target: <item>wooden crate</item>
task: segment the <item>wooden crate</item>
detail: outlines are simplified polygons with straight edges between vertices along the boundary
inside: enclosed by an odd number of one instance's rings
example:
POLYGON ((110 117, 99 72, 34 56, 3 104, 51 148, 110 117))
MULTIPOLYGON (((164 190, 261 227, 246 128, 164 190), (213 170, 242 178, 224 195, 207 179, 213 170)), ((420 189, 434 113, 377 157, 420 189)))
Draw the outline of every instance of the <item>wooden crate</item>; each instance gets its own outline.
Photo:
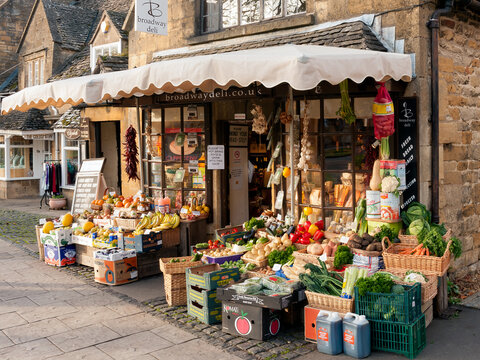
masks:
POLYGON ((91 267, 95 266, 94 265, 94 256, 93 258, 94 251, 98 250, 99 249, 90 246, 75 244, 76 250, 76 263, 79 264, 91 267))
POLYGON ((39 252, 39 260, 43 261, 41 262, 45 261, 44 249, 44 245, 41 242, 41 240, 40 235, 43 228, 44 227, 40 225, 36 225, 35 228, 37 240, 37 244, 39 252))
POLYGON ((180 227, 176 227, 178 228, 162 231, 162 247, 165 248, 174 247, 180 245, 180 227))
POLYGON ((139 279, 154 275, 161 273, 160 269, 159 260, 162 257, 172 257, 176 256, 177 251, 176 247, 172 248, 162 249, 146 253, 137 253, 138 275, 139 279))

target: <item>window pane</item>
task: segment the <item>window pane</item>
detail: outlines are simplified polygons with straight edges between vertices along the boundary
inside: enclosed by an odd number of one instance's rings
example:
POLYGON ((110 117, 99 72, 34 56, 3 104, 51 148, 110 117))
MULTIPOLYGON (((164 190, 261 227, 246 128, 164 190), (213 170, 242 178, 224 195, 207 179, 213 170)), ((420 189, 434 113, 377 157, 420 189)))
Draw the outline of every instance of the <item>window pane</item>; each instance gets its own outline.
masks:
POLYGON ((186 133, 191 132, 204 132, 204 107, 202 106, 190 105, 192 106, 186 106, 183 108, 184 114, 184 130, 186 133))
POLYGON ((336 170, 334 169, 343 170, 347 170, 352 169, 351 165, 352 161, 352 135, 338 135, 325 135, 324 138, 325 167, 325 169, 336 170))
POLYGON ((75 184, 76 174, 78 170, 78 150, 66 150, 65 153, 65 157, 67 164, 65 184, 68 185, 73 185, 75 184))
POLYGON ((242 25, 260 21, 260 4, 261 0, 242 0, 241 3, 241 21, 242 25))
POLYGON ((290 15, 299 13, 307 11, 306 10, 306 1, 304 0, 286 0, 286 15, 290 15))
POLYGON ((374 136, 364 135, 359 134, 357 137, 357 141, 355 151, 355 170, 367 170, 371 171, 375 157, 378 157, 378 149, 375 149, 371 146, 375 140, 374 136))
POLYGON ((267 19, 280 16, 282 15, 282 1, 280 0, 264 0, 264 18, 267 19))
POLYGON ((181 164, 174 164, 172 165, 165 165, 165 174, 166 188, 178 189, 181 188, 182 183, 180 182, 174 182, 175 175, 177 170, 181 167, 181 164))
POLYGON ((165 132, 164 139, 162 140, 164 148, 164 159, 167 161, 172 161, 181 162, 182 147, 186 144, 187 138, 185 135, 183 143, 180 136, 181 128, 180 112, 181 108, 176 108, 165 108, 165 132))
POLYGON ((198 161, 205 160, 205 155, 204 157, 205 149, 205 135, 200 135, 196 133, 188 133, 186 137, 184 148, 184 163, 188 163, 190 161, 198 161))
POLYGON ((205 166, 200 166, 190 165, 186 167, 184 182, 184 188, 194 188, 205 189, 205 166))
MULTIPOLYGON (((194 202, 196 197, 197 205, 197 206, 206 205, 207 205, 206 200, 206 192, 204 191, 187 191, 184 193, 185 197, 184 203, 190 205, 192 205, 192 199, 194 202)), ((198 210, 196 211, 200 211, 202 210, 198 210)))
POLYGON ((0 135, 0 144, 4 144, 5 143, 5 139, 4 135, 0 135))
POLYGON ((162 186, 162 167, 161 163, 160 163, 154 162, 156 163, 150 163, 151 173, 149 174, 150 178, 150 184, 151 186, 160 187, 162 186))
POLYGON ((162 114, 161 109, 152 109, 151 114, 151 121, 152 133, 161 133, 162 129, 161 128, 162 114))
POLYGON ((202 1, 202 26, 203 32, 211 32, 219 30, 219 8, 220 4, 218 0, 214 2, 206 0, 202 1))
POLYGON ((33 152, 31 148, 11 148, 10 151, 10 175, 12 178, 27 177, 33 177, 33 152))
POLYGON ((170 205, 171 209, 175 209, 179 210, 182 206, 182 201, 183 203, 182 196, 182 191, 180 190, 166 190, 165 192, 165 196, 169 198, 170 198, 170 205))
POLYGON ((20 136, 13 136, 10 140, 10 145, 31 145, 33 144, 33 140, 27 140, 20 136))
POLYGON ((77 140, 71 140, 65 139, 65 146, 68 147, 78 147, 78 145, 79 145, 77 140))
POLYGON ((236 0, 223 0, 222 7, 222 20, 223 28, 227 28, 229 27, 238 25, 238 1, 236 0))
POLYGON ((5 150, 4 148, 0 148, 0 177, 5 177, 5 150))

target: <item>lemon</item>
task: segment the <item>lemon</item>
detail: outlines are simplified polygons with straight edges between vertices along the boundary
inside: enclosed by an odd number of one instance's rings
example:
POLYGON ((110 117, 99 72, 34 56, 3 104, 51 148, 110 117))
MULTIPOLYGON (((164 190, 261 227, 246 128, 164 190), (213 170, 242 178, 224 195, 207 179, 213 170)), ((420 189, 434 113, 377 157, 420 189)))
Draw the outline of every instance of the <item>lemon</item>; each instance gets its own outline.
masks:
POLYGON ((83 225, 83 231, 86 233, 90 231, 90 230, 94 228, 94 224, 92 222, 88 221, 83 225))
POLYGON ((70 226, 73 222, 73 216, 69 213, 68 213, 64 215, 62 219, 62 225, 65 226, 70 226))
POLYGON ((283 172, 283 176, 284 178, 288 178, 291 174, 291 171, 289 167, 284 167, 283 172))
POLYGON ((45 223, 42 229, 43 233, 48 234, 54 229, 54 225, 52 221, 49 221, 45 223))

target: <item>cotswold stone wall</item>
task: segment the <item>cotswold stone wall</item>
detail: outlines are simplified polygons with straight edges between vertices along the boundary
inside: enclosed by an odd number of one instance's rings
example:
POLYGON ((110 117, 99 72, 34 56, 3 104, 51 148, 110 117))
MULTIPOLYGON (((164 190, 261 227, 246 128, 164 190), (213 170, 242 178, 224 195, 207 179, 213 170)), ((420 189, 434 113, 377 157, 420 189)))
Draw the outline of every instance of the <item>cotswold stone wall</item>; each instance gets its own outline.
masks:
POLYGON ((17 63, 18 57, 16 52, 18 43, 29 15, 33 6, 34 0, 27 0, 19 1, 9 0, 0 3, 0 84, 5 80, 10 73, 6 71, 17 63))
POLYGON ((480 163, 480 22, 469 18, 456 16, 441 19, 439 60, 440 110, 440 151, 441 161, 443 155, 443 167, 440 194, 441 221, 444 221, 463 242, 463 256, 456 261, 454 267, 458 275, 470 271, 480 268, 479 258, 480 252, 480 185, 479 181, 480 163))

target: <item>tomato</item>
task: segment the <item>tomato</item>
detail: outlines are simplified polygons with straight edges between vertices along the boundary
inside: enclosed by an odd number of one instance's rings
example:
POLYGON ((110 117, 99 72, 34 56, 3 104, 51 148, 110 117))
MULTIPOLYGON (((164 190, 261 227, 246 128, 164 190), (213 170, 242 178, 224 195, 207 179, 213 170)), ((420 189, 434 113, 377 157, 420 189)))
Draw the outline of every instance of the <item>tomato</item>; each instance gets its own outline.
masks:
POLYGON ((222 244, 221 243, 220 248, 225 248, 225 246, 226 245, 222 244))

